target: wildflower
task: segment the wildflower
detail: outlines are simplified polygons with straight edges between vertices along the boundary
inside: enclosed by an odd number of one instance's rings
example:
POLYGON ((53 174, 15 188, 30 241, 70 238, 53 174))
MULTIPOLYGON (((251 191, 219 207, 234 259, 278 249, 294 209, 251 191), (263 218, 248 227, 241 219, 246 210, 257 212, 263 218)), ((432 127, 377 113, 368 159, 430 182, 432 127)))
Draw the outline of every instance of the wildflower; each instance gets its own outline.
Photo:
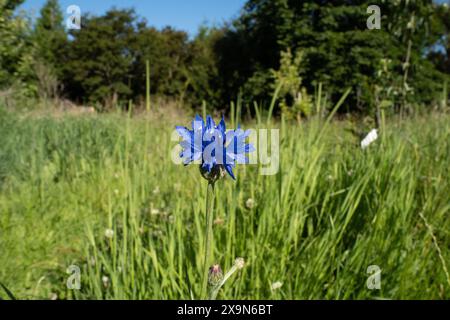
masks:
POLYGON ((105 237, 111 239, 112 239, 114 235, 114 231, 111 229, 106 229, 105 232, 105 237))
POLYGON ((105 288, 107 288, 109 285, 109 278, 107 276, 103 276, 102 278, 102 282, 105 288))
POLYGON ((156 195, 160 193, 159 185, 158 187, 157 185, 153 191, 153 194, 156 195))
POLYGON ((245 260, 242 258, 236 258, 235 263, 235 267, 236 265, 237 269, 242 269, 245 265, 245 260))
POLYGON ((159 214, 159 210, 157 209, 151 209, 151 214, 154 215, 158 215, 159 214))
MULTIPOLYGON (((214 185, 216 181, 227 174, 235 179, 233 169, 237 163, 249 163, 248 159, 245 154, 254 151, 253 146, 245 143, 245 139, 250 135, 250 131, 244 131, 240 129, 226 131, 226 125, 223 118, 217 126, 211 116, 207 116, 206 121, 197 115, 192 123, 192 130, 177 125, 176 129, 182 140, 180 144, 183 150, 179 155, 185 165, 195 162, 200 164, 200 172, 205 179, 209 181, 205 200, 206 210, 205 209, 207 223, 205 232, 204 269, 201 294, 202 298, 207 296, 208 279, 212 276, 209 268, 211 257, 211 246, 213 231, 212 233, 214 201, 214 185)), ((243 267, 244 263, 243 258, 235 261, 234 271, 243 267)), ((219 288, 210 295, 214 299, 219 288)), ((217 268, 211 272, 218 272, 217 268)))
POLYGON ((253 208, 255 203, 253 199, 251 198, 247 199, 247 200, 245 204, 248 209, 252 209, 253 208))
POLYGON ((274 291, 280 289, 282 286, 283 285, 282 282, 278 281, 271 284, 271 290, 274 291))
POLYGON ((216 286, 223 280, 223 273, 221 268, 220 265, 216 264, 211 267, 210 267, 208 275, 208 282, 211 286, 215 287, 216 286))
POLYGON ((176 127, 177 131, 183 139, 180 144, 183 149, 180 156, 186 166, 192 162, 200 161, 200 172, 204 178, 213 183, 228 173, 235 180, 233 169, 236 163, 248 163, 248 160, 244 154, 254 151, 253 146, 245 143, 245 139, 249 136, 250 132, 241 129, 226 131, 226 125, 223 118, 217 126, 211 116, 207 116, 206 123, 198 114, 192 123, 192 130, 180 126, 176 127))
POLYGON ((371 144, 378 139, 378 134, 377 129, 374 129, 362 140, 361 144, 361 148, 364 149, 366 148, 371 144))

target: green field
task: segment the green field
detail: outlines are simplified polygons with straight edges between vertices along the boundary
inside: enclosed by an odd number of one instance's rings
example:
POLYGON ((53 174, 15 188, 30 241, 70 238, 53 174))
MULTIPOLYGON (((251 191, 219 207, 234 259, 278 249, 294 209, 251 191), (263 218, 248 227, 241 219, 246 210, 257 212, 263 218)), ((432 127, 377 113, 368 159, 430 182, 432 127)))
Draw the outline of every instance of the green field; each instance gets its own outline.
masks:
MULTIPOLYGON (((229 269, 236 257, 243 257, 247 264, 227 282, 219 294, 218 299, 450 299, 450 232, 450 116, 445 113, 425 116, 388 120, 379 140, 363 151, 359 146, 359 138, 349 133, 350 123, 343 120, 326 125, 323 120, 315 119, 300 124, 273 122, 271 126, 280 128, 280 172, 273 176, 261 176, 257 165, 240 166, 236 172, 237 182, 228 178, 217 182, 214 233, 214 257, 224 270, 229 269), (369 290, 366 285, 369 265, 378 265, 381 269, 381 290, 369 290), (272 291, 271 284, 280 281, 282 287, 272 291), (250 197, 254 202, 253 208, 245 204, 250 197)), ((191 117, 131 116, 115 114, 78 116, 20 115, 0 110, 0 281, 19 299, 184 299, 199 298, 203 268, 206 182, 196 166, 182 167, 171 162, 171 152, 176 143, 170 140, 175 125, 188 125, 191 117), (69 290, 66 285, 70 264, 81 268, 81 290, 69 290), (112 237, 104 236, 107 229, 115 230, 112 237)), ((248 121, 242 125, 247 128, 266 127, 265 122, 248 121)), ((8 297, 0 287, 0 298, 8 297)))

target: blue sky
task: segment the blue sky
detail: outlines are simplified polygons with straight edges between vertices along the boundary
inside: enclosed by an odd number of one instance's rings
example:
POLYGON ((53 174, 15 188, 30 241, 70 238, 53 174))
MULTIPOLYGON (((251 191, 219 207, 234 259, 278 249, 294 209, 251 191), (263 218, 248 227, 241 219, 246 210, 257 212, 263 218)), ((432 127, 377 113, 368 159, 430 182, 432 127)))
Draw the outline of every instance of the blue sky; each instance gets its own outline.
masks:
MULTIPOLYGON (((135 8, 137 14, 147 19, 149 24, 158 28, 170 25, 178 29, 187 31, 191 36, 195 35, 199 27, 202 23, 215 24, 219 24, 232 18, 238 16, 240 10, 246 1, 244 0, 59 0, 60 5, 64 13, 68 6, 74 4, 79 6, 82 12, 89 12, 98 15, 102 14, 109 9, 114 6, 118 8, 135 8)), ((39 16, 39 11, 46 0, 27 0, 20 8, 34 12, 35 17, 39 16)), ((449 0, 435 0, 441 4, 449 0)))
MULTIPOLYGON (((232 18, 238 16, 240 10, 246 1, 244 0, 139 0, 59 0, 60 5, 64 13, 67 7, 72 4, 80 6, 82 13, 89 12, 98 15, 102 14, 109 9, 114 6, 118 8, 134 8, 139 16, 144 17, 148 20, 148 24, 160 28, 169 25, 187 31, 190 35, 195 35, 200 25, 205 22, 209 24, 219 24, 232 18)), ((46 0, 26 0, 21 9, 34 12, 34 16, 37 17, 41 8, 46 0)))

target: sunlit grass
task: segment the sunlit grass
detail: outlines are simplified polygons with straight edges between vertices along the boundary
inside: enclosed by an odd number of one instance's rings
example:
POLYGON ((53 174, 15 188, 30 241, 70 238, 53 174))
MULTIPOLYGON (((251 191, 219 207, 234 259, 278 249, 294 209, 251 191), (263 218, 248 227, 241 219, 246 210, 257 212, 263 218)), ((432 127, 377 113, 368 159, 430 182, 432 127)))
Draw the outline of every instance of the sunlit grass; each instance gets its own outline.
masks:
MULTIPOLYGON (((444 268, 450 264, 450 204, 449 200, 450 188, 450 116, 441 114, 386 123, 387 130, 380 139, 364 151, 360 149, 359 140, 345 131, 346 122, 332 123, 318 140, 325 123, 319 120, 296 124, 273 124, 281 129, 281 172, 273 176, 260 176, 257 166, 241 166, 237 171, 238 182, 227 179, 216 183, 222 185, 216 196, 214 256, 225 271, 232 266, 236 257, 245 257, 246 267, 232 278, 219 293, 218 299, 283 299, 450 298, 450 284, 444 268), (367 269, 369 265, 378 265, 382 269, 381 290, 367 290, 367 269), (274 282, 282 282, 281 288, 270 290, 274 282), (254 199, 253 209, 246 206, 247 199, 254 199)), ((17 298, 140 299, 187 299, 200 297, 203 264, 204 210, 206 182, 199 176, 197 166, 185 168, 173 164, 170 157, 175 142, 170 141, 175 122, 171 119, 150 119, 111 115, 76 117, 21 117, 0 113, 0 280, 17 298), (66 269, 71 263, 81 267, 81 291, 68 290, 66 269), (105 236, 105 229, 115 230, 112 239, 105 236), (110 282, 101 281, 106 276, 110 282)), ((254 122, 245 127, 258 127, 254 122)))

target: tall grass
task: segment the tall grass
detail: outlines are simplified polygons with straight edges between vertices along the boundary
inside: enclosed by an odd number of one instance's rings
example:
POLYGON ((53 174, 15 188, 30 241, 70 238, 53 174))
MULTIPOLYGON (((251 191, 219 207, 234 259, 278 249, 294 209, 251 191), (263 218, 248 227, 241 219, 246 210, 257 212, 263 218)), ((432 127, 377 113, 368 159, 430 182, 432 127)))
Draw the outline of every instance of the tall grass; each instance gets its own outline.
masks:
MULTIPOLYGON (((300 126, 282 122, 281 127, 281 172, 274 176, 260 176, 257 166, 242 166, 237 173, 237 183, 227 179, 216 183, 216 208, 214 256, 225 271, 232 266, 236 257, 245 257, 246 267, 229 281, 219 293, 218 299, 352 299, 393 298, 450 299, 450 280, 444 269, 450 268, 450 204, 449 200, 450 188, 450 117, 440 114, 401 121, 387 121, 384 137, 362 152, 356 138, 347 133, 345 122, 333 122, 326 128, 321 120, 306 122, 300 126), (382 269, 380 290, 368 290, 366 268, 376 264, 382 269), (277 281, 284 283, 278 290, 271 290, 271 284, 277 281), (245 203, 251 197, 256 205, 248 209, 245 203)), ((0 113, 0 280, 17 298, 136 299, 184 299, 199 298, 202 285, 205 226, 204 208, 206 183, 200 176, 196 166, 185 168, 171 163, 173 119, 149 119, 112 115, 52 118, 23 117, 0 113), (81 290, 68 290, 66 269, 71 263, 81 267, 81 290), (105 229, 115 230, 112 238, 105 237, 105 229)), ((246 127, 267 126, 256 104, 259 122, 245 124, 246 127)))

